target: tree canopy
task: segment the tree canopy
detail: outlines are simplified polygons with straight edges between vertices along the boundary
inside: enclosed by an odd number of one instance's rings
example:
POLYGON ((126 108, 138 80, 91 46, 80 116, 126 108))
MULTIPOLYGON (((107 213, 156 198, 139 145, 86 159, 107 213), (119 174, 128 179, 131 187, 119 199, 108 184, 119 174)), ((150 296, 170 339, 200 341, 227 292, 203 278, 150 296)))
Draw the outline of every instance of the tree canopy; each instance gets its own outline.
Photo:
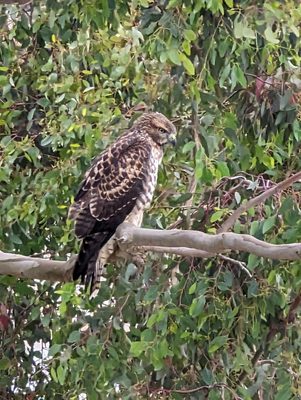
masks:
MULTIPOLYGON (((94 1, 51 0, 14 2, 1 0, 0 10, 0 251, 65 261, 80 247, 66 213, 84 173, 93 158, 118 136, 143 110, 160 111, 174 122, 178 130, 177 146, 166 153, 159 174, 155 198, 144 218, 143 226, 155 229, 191 229, 208 233, 230 230, 276 244, 301 242, 300 186, 298 182, 249 208, 226 228, 222 225, 237 208, 300 170, 301 6, 299 1, 170 0, 94 1)), ((150 253, 143 267, 137 268, 132 262, 107 266, 101 288, 96 298, 91 299, 79 285, 0 275, 0 399, 136 399, 151 398, 190 399, 265 399, 286 400, 301 397, 301 334, 298 307, 301 302, 301 261, 270 260, 244 252, 231 251, 225 257, 215 256, 206 258, 150 253)))

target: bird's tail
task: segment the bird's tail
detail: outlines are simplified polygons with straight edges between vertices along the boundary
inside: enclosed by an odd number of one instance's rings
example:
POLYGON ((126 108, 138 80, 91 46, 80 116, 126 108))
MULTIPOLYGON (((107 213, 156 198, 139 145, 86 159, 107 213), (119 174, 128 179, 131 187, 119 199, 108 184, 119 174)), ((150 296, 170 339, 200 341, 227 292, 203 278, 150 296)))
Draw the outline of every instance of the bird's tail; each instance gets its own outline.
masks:
POLYGON ((90 294, 99 287, 99 285, 101 274, 101 269, 97 267, 97 261, 98 255, 100 250, 109 239, 113 235, 109 232, 101 232, 92 234, 84 238, 74 267, 73 274, 73 280, 76 280, 80 278, 82 283, 85 283, 85 288, 90 290, 90 294))

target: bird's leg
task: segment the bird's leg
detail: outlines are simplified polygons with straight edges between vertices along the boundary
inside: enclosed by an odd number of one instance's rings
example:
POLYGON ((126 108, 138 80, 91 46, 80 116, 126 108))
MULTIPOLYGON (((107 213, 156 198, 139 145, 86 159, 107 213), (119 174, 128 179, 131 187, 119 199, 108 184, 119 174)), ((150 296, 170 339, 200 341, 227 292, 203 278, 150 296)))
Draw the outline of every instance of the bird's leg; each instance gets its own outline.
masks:
POLYGON ((95 275, 94 282, 93 286, 91 290, 91 297, 95 297, 97 294, 99 290, 101 284, 102 278, 105 273, 105 267, 109 260, 112 254, 114 254, 115 250, 117 246, 115 237, 113 236, 101 249, 99 252, 97 260, 95 264, 95 275))
POLYGON ((115 252, 110 258, 109 262, 113 262, 112 263, 121 261, 125 261, 132 262, 138 266, 136 267, 143 267, 145 264, 146 254, 144 250, 140 247, 130 247, 125 250, 123 249, 118 248, 115 252))

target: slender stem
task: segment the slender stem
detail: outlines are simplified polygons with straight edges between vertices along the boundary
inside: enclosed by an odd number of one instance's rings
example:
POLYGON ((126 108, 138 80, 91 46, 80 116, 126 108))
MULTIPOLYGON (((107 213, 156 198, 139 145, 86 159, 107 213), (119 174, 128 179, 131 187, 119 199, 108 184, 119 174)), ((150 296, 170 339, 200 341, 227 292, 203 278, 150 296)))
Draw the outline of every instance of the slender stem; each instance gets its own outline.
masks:
POLYGON ((258 205, 264 202, 269 198, 279 192, 282 191, 290 186, 295 182, 301 179, 301 172, 298 172, 278 184, 267 190, 243 204, 237 209, 233 213, 222 225, 219 229, 218 233, 229 231, 240 216, 249 209, 258 205))

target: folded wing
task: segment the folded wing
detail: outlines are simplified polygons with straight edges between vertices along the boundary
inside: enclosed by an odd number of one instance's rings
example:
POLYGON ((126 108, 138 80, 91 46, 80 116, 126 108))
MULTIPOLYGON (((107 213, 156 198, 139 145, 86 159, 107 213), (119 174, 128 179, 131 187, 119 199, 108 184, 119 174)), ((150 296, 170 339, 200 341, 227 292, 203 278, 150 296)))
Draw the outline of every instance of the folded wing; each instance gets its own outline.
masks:
POLYGON ((134 208, 137 200, 144 190, 144 183, 146 179, 151 151, 151 144, 140 136, 139 139, 134 133, 129 133, 118 140, 98 157, 87 172, 69 212, 69 217, 75 221, 75 235, 83 240, 82 245, 73 275, 74 279, 85 277, 90 262, 95 264, 99 250, 112 236, 118 227, 126 218, 134 208))

